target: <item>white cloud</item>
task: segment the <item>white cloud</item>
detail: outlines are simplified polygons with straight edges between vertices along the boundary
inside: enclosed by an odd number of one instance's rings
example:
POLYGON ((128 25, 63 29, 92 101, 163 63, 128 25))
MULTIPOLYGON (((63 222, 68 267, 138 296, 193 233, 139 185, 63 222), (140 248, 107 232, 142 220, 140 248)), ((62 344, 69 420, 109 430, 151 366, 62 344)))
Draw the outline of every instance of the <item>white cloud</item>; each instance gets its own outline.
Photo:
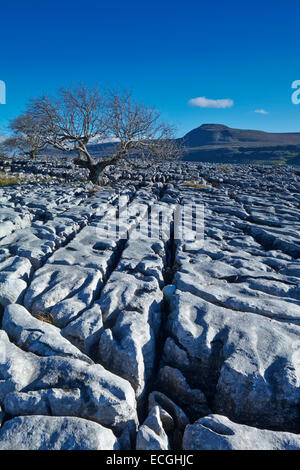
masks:
POLYGON ((260 109, 256 110, 253 112, 265 115, 269 114, 269 112, 263 109, 260 109))
POLYGON ((203 108, 229 108, 233 106, 234 102, 232 99, 208 99, 205 97, 196 97, 198 98, 193 98, 189 100, 188 104, 192 105, 193 106, 197 106, 203 108))

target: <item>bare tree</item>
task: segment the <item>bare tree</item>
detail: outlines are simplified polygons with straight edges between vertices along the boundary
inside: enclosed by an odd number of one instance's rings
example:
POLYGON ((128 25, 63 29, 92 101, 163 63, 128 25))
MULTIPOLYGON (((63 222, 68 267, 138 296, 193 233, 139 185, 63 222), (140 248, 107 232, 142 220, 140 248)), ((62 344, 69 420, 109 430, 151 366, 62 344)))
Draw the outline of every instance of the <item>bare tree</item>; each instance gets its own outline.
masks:
POLYGON ((16 150, 27 155, 34 160, 39 152, 45 149, 46 143, 41 132, 40 125, 38 121, 34 117, 27 113, 24 113, 13 120, 10 124, 10 128, 12 132, 12 136, 8 138, 2 143, 1 147, 7 151, 16 150))
POLYGON ((139 103, 135 101, 127 90, 120 92, 116 90, 112 90, 108 95, 108 135, 118 142, 114 149, 114 155, 98 163, 98 171, 100 175, 107 166, 114 165, 123 160, 132 166, 142 168, 148 168, 167 161, 175 161, 180 159, 182 155, 182 148, 174 138, 174 129, 168 124, 163 123, 159 111, 155 109, 147 107, 144 103, 139 103), (134 160, 133 155, 137 156, 134 160))
POLYGON ((151 166, 164 161, 178 159, 181 155, 180 149, 173 138, 173 131, 171 127, 161 122, 159 111, 147 107, 142 103, 135 102, 130 93, 126 91, 121 92, 112 90, 101 93, 98 88, 88 89, 81 84, 73 89, 61 89, 55 98, 50 98, 46 96, 31 101, 30 109, 31 116, 39 122, 40 128, 46 142, 56 148, 65 151, 77 151, 78 157, 74 159, 74 163, 80 167, 88 169, 90 180, 96 184, 102 184, 103 171, 109 166, 116 165, 122 161, 126 161, 128 165, 136 166, 136 159, 132 158, 133 153, 142 165, 151 166), (95 137, 101 142, 114 140, 113 153, 99 161, 95 161, 86 145, 95 137))
POLYGON ((80 84, 73 88, 63 88, 58 91, 57 96, 53 98, 46 96, 36 99, 31 100, 29 107, 29 111, 34 120, 40 122, 41 131, 47 144, 61 151, 77 151, 79 157, 74 160, 76 164, 85 168, 89 169, 91 179, 93 174, 95 163, 87 147, 91 139, 95 137, 104 138, 106 134, 107 124, 105 95, 100 93, 97 87, 90 89, 80 84))

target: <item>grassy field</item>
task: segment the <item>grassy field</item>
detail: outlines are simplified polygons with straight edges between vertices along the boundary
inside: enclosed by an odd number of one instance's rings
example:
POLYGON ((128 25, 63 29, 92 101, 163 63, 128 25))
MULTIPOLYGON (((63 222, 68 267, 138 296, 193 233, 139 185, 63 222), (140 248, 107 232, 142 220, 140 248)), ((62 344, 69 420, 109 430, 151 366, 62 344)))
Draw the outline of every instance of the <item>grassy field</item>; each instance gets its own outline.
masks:
POLYGON ((2 187, 14 185, 22 182, 25 181, 25 180, 15 176, 10 175, 6 174, 8 173, 0 172, 0 187, 2 187))

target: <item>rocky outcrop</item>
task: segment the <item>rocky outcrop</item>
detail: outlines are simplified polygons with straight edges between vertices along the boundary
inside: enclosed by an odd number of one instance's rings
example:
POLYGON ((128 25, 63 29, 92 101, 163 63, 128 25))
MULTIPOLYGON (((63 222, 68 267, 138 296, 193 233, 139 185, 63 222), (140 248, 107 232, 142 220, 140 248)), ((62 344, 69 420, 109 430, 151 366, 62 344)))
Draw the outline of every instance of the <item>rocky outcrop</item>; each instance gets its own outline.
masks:
MULTIPOLYGON (((300 421, 300 275, 299 252, 300 211, 299 207, 300 173, 294 168, 183 163, 176 165, 169 164, 145 171, 122 168, 109 171, 112 188, 94 188, 60 182, 48 174, 46 181, 1 188, 0 247, 0 449, 128 449, 168 451, 186 449, 299 449, 300 421)), ((73 183, 78 175, 75 170, 56 163, 48 171, 65 171, 73 183)), ((24 167, 40 173, 41 164, 36 162, 24 167)))
POLYGON ((23 416, 8 420, 0 430, 0 450, 117 450, 120 448, 117 440, 112 431, 94 422, 80 418, 68 417, 32 416, 23 416))
POLYGON ((198 420, 193 424, 186 427, 183 439, 183 449, 186 450, 277 450, 300 450, 300 439, 299 435, 286 432, 278 432, 260 429, 241 424, 234 423, 225 416, 219 415, 209 415, 198 420))

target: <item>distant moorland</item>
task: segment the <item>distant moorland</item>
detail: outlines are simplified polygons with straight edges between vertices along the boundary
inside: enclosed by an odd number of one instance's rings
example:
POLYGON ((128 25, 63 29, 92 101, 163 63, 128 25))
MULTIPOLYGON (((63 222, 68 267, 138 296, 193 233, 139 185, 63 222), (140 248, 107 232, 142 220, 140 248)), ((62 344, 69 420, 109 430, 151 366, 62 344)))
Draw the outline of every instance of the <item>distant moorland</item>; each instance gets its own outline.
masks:
MULTIPOLYGON (((184 149, 183 160, 187 161, 219 163, 285 164, 300 165, 300 133, 271 133, 254 130, 233 129, 221 124, 204 124, 199 127, 192 130, 177 141, 183 145, 184 149)), ((93 144, 89 146, 91 153, 95 156, 105 155, 114 149, 115 143, 108 143, 104 144, 93 144)))
POLYGON ((177 139, 185 146, 184 160, 189 161, 206 161, 216 163, 257 163, 291 164, 296 165, 300 164, 300 133, 270 133, 261 131, 251 130, 233 129, 223 125, 215 124, 205 124, 187 133, 183 138, 177 139))

